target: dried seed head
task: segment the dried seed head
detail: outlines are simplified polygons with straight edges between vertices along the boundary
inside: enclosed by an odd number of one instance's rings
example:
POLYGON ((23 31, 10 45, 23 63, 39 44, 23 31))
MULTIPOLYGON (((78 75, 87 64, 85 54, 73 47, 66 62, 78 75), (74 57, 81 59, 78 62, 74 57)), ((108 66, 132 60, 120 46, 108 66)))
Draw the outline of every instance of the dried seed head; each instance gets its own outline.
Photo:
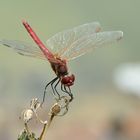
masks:
POLYGON ((60 100, 59 99, 58 104, 62 107, 60 108, 64 108, 68 106, 70 102, 69 103, 69 98, 66 96, 62 96, 60 100))
POLYGON ((55 103, 51 109, 51 114, 54 114, 56 116, 59 112, 60 114, 61 108, 58 104, 59 103, 55 103))
POLYGON ((33 98, 30 103, 30 108, 34 110, 35 112, 40 106, 40 104, 37 98, 33 98))
POLYGON ((23 113, 23 119, 25 123, 29 122, 33 117, 33 110, 29 109, 26 109, 23 113))

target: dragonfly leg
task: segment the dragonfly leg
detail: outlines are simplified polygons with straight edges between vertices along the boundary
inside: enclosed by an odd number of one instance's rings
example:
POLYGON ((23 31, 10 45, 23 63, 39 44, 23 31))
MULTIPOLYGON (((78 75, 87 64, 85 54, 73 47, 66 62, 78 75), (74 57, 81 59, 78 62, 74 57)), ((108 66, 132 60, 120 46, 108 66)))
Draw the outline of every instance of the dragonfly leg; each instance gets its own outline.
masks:
POLYGON ((57 94, 59 99, 60 99, 60 95, 58 91, 57 90, 57 85, 58 85, 60 81, 60 77, 59 79, 55 85, 54 88, 56 94, 57 94))
POLYGON ((53 85, 57 80, 57 78, 49 84, 51 84, 52 92, 53 90, 53 95, 56 96, 55 93, 55 91, 53 85))
POLYGON ((71 100, 70 100, 71 102, 74 98, 72 93, 70 87, 67 88, 69 89, 71 96, 71 100))
POLYGON ((73 97, 73 95, 69 86, 66 86, 64 85, 64 89, 68 94, 70 96, 70 102, 73 100, 74 97, 73 97), (68 90, 67 90, 67 87, 68 87, 68 90), (69 90, 69 91, 68 91, 69 90))
POLYGON ((67 93, 63 88, 64 85, 61 83, 61 90, 66 93, 67 93))
MULTIPOLYGON (((51 83, 51 85, 59 78, 57 77, 55 78, 48 83, 47 84, 45 87, 44 94, 43 95, 43 99, 41 104, 43 104, 44 103, 46 94, 47 88, 51 83)), ((53 93, 54 95, 54 90, 53 93)), ((52 87, 52 89, 53 89, 53 88, 52 87)))
POLYGON ((63 84, 61 84, 61 90, 69 95, 71 99, 70 98, 70 103, 73 99, 73 93, 72 95, 71 91, 70 87, 68 87, 69 91, 67 90, 65 85, 63 84))

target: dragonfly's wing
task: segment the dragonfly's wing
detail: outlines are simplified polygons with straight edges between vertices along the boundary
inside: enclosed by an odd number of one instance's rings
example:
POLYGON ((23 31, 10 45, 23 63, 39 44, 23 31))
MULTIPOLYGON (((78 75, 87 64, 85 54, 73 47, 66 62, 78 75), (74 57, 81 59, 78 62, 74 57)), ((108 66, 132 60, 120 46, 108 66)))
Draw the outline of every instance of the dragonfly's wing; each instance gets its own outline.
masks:
POLYGON ((109 32, 104 32, 94 33, 83 37, 75 42, 70 46, 69 47, 61 56, 63 58, 69 60, 73 59, 82 55, 96 48, 109 45, 111 43, 119 41, 123 36, 123 32, 121 31, 107 31, 109 32))
POLYGON ((0 39, 0 44, 4 45, 13 49, 18 53, 22 55, 33 57, 44 59, 46 59, 44 55, 41 51, 37 46, 33 46, 24 42, 20 41, 10 40, 2 39, 1 41, 0 39))
POLYGON ((91 22, 93 23, 89 23, 78 26, 72 29, 66 30, 58 33, 49 39, 47 41, 47 47, 49 47, 55 55, 56 54, 60 55, 62 54, 66 51, 68 47, 72 45, 74 42, 78 40, 84 36, 86 36, 92 34, 96 32, 99 32, 101 28, 99 23, 97 22, 91 22))

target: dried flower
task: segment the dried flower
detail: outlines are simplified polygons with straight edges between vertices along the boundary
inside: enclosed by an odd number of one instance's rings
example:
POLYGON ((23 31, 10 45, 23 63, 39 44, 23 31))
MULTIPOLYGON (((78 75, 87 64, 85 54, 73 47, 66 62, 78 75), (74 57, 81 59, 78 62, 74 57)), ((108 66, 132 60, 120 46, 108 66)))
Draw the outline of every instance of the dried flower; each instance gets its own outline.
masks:
POLYGON ((30 107, 32 110, 36 112, 39 107, 40 107, 40 102, 39 104, 38 98, 33 98, 30 103, 30 107))
POLYGON ((55 115, 56 116, 59 112, 60 114, 61 109, 60 105, 57 104, 59 103, 55 103, 52 107, 51 110, 51 114, 55 115))
POLYGON ((23 111, 23 119, 25 123, 28 123, 33 117, 33 110, 31 109, 27 109, 23 111))

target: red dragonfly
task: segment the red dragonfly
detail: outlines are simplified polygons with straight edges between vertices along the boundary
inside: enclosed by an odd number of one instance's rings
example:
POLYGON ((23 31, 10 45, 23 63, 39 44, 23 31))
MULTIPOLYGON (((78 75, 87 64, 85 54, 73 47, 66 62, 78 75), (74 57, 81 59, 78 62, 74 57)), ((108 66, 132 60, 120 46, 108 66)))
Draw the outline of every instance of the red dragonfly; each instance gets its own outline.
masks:
POLYGON ((0 44, 13 48, 16 52, 22 55, 41 58, 43 59, 47 59, 49 61, 52 68, 56 75, 56 78, 55 78, 48 83, 45 88, 43 99, 42 103, 44 103, 46 91, 48 86, 51 85, 53 92, 54 96, 58 95, 57 98, 60 99, 60 95, 57 90, 57 86, 60 82, 61 84, 61 90, 66 93, 70 95, 70 101, 72 101, 73 97, 70 87, 74 84, 75 78, 74 74, 69 75, 67 64, 68 61, 76 58, 87 53, 96 48, 110 44, 110 43, 119 41, 123 36, 123 32, 121 31, 112 31, 100 32, 101 28, 100 24, 97 22, 93 22, 81 25, 74 28, 63 31, 56 34, 54 36, 47 40, 46 45, 46 47, 36 34, 29 24, 25 21, 23 21, 23 24, 26 29, 30 35, 31 37, 37 45, 38 46, 33 46, 26 43, 20 41, 6 40, 4 39, 0 40, 0 44))

